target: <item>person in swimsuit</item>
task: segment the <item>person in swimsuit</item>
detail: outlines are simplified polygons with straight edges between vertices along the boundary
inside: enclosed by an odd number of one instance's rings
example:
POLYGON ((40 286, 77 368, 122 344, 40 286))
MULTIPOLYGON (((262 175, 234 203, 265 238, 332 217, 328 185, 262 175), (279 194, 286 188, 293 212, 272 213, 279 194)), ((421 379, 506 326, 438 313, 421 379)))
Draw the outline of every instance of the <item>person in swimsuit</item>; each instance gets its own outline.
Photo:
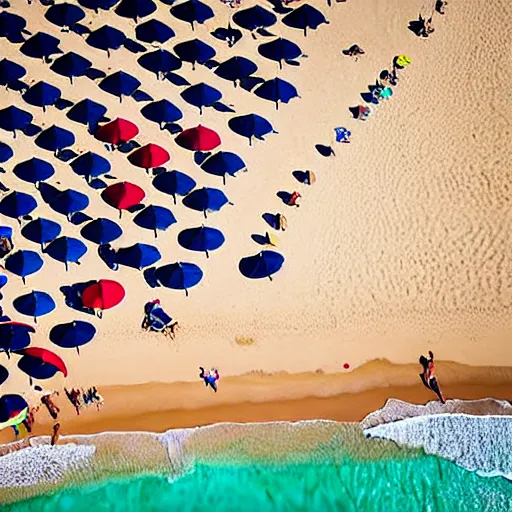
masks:
POLYGON ((426 387, 434 392, 438 397, 442 404, 446 403, 445 402, 445 398, 440 389, 435 375, 434 358, 432 351, 429 351, 429 359, 422 355, 419 360, 419 361, 423 368, 423 373, 419 375, 423 383, 426 387))
POLYGON ((208 387, 209 384, 216 393, 217 391, 217 382, 220 378, 219 374, 217 370, 212 368, 207 375, 203 367, 200 367, 200 372, 199 377, 203 379, 206 387, 208 387))

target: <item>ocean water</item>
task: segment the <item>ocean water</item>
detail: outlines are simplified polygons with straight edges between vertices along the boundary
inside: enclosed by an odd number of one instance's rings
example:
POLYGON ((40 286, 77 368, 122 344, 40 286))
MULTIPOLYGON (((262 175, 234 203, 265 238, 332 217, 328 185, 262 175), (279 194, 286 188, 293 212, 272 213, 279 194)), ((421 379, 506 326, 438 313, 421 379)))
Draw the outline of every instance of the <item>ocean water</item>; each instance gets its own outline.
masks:
POLYGON ((46 494, 0 507, 2 511, 28 512, 61 511, 85 512, 118 511, 203 511, 207 509, 217 512, 247 511, 305 511, 309 512, 350 511, 400 512, 469 511, 512 512, 512 482, 501 477, 485 477, 435 455, 427 455, 423 450, 399 447, 395 442, 364 438, 359 426, 329 422, 305 422, 300 424, 249 425, 221 425, 206 429, 198 429, 184 436, 171 431, 161 437, 170 457, 169 471, 150 474, 143 470, 122 476, 111 474, 96 481, 63 487, 46 494))

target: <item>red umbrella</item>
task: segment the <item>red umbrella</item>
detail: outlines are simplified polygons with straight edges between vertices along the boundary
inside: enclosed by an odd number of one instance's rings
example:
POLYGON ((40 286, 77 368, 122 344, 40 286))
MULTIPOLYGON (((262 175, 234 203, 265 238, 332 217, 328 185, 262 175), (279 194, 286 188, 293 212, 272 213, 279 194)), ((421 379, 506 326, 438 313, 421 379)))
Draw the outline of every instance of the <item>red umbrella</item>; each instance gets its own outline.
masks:
POLYGON ((140 203, 145 198, 145 193, 143 189, 129 182, 119 182, 105 188, 101 194, 104 201, 111 206, 118 209, 121 216, 121 210, 129 208, 140 203))
POLYGON ((68 371, 64 362, 58 355, 51 351, 43 348, 35 347, 30 347, 23 350, 17 352, 17 353, 39 359, 44 363, 50 364, 57 368, 58 370, 62 372, 65 377, 68 375, 68 371))
POLYGON ((102 126, 96 131, 95 136, 98 140, 113 144, 119 144, 133 139, 139 132, 138 127, 133 123, 124 119, 119 118, 102 126))
POLYGON ((186 149, 194 151, 210 151, 217 147, 221 144, 220 136, 214 131, 199 124, 197 127, 186 129, 177 136, 175 140, 177 144, 186 149))
POLYGON ((170 160, 170 154, 163 148, 155 144, 148 144, 140 148, 135 151, 128 156, 128 159, 133 165, 147 169, 161 166, 170 160))
POLYGON ((125 293, 123 286, 115 281, 103 279, 96 283, 87 287, 82 294, 82 303, 84 307, 102 311, 112 308, 117 305, 123 300, 125 293))

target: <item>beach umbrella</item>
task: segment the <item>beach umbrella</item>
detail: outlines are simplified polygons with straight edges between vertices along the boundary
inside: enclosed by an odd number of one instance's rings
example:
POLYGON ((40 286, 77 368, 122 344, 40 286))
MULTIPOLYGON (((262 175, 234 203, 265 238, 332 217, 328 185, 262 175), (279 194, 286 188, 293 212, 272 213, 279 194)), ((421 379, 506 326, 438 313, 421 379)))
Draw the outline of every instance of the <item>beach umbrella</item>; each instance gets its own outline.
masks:
POLYGON ((125 291, 121 284, 111 280, 102 279, 86 288, 82 294, 82 303, 84 307, 101 311, 107 310, 113 308, 121 302, 125 296, 125 291))
POLYGON ((156 19, 151 19, 137 26, 135 31, 137 40, 149 43, 158 43, 163 44, 175 35, 174 31, 167 25, 156 19))
POLYGON ((142 18, 147 16, 153 13, 157 8, 153 0, 121 0, 120 4, 116 7, 115 11, 117 15, 137 21, 138 18, 142 18))
POLYGON ((44 112, 46 110, 46 106, 53 105, 61 98, 61 91, 57 88, 45 82, 40 81, 28 89, 22 96, 26 102, 34 106, 42 107, 44 112))
POLYGON ((211 151, 221 144, 220 136, 214 131, 199 124, 197 127, 190 128, 183 131, 176 137, 175 141, 179 146, 192 151, 211 151))
POLYGON ((167 123, 173 123, 181 119, 183 115, 180 109, 167 100, 163 99, 163 100, 152 102, 142 108, 141 112, 144 117, 149 120, 159 124, 161 129, 163 129, 163 125, 167 123))
POLYGON ((123 96, 130 96, 140 87, 141 83, 134 77, 122 71, 117 72, 112 74, 103 79, 100 83, 100 88, 106 92, 119 97, 121 102, 123 96))
POLYGON ((89 222, 82 228, 80 233, 83 238, 99 245, 107 244, 119 238, 123 232, 119 225, 109 219, 103 218, 99 218, 89 222))
POLYGON ((23 54, 29 57, 47 60, 52 55, 62 53, 62 51, 58 47, 60 40, 52 36, 42 32, 38 32, 23 43, 20 50, 23 54))
POLYGON ((108 56, 110 57, 110 50, 117 50, 126 42, 126 35, 118 29, 105 25, 100 28, 90 33, 86 39, 86 43, 94 48, 106 51, 108 56))
POLYGON ((207 257, 209 257, 209 252, 217 249, 222 246, 225 241, 225 237, 221 231, 215 228, 207 227, 203 226, 194 228, 186 229, 180 232, 178 236, 178 243, 183 247, 192 251, 205 252, 207 257))
POLYGON ((308 4, 302 4, 302 5, 285 15, 282 19, 283 24, 289 27, 303 30, 305 37, 307 34, 307 29, 315 30, 320 25, 324 23, 327 24, 329 23, 321 12, 317 9, 308 4))
POLYGON ((77 175, 85 177, 89 183, 91 178, 95 178, 108 173, 111 169, 111 165, 109 161, 103 157, 90 151, 83 154, 71 162, 71 167, 77 175))
POLYGON ((161 74, 165 74, 180 69, 183 63, 175 56, 165 49, 157 49, 155 51, 143 54, 138 60, 139 65, 145 69, 156 74, 158 79, 161 74))
POLYGON ((66 116, 71 120, 88 126, 89 130, 94 130, 98 123, 103 117, 107 111, 106 107, 89 99, 85 99, 75 104, 67 113, 66 116))
POLYGON ((201 168, 206 172, 210 174, 223 177, 223 181, 225 185, 226 175, 234 176, 238 172, 246 168, 246 165, 242 159, 236 154, 231 152, 219 151, 219 152, 211 156, 201 164, 201 168))
POLYGON ((31 326, 27 324, 18 322, 9 321, 0 323, 0 351, 5 351, 9 359, 10 357, 10 353, 19 350, 23 349, 29 346, 31 342, 31 334, 35 333, 35 329, 31 326))
POLYGON ((84 76, 88 70, 92 65, 91 61, 73 52, 68 52, 55 60, 50 67, 51 70, 60 75, 69 78, 71 83, 73 83, 73 77, 77 77, 84 76))
POLYGON ((89 343, 94 337, 96 333, 96 328, 88 322, 76 320, 71 322, 55 325, 51 330, 49 334, 50 341, 61 348, 76 348, 78 354, 80 354, 79 347, 89 343))
POLYGON ((42 218, 38 218, 30 222, 22 228, 21 233, 25 238, 35 243, 40 244, 43 250, 45 244, 52 241, 60 235, 61 231, 61 226, 57 223, 53 221, 42 218))
POLYGON ((255 6, 235 12, 233 16, 233 21, 239 26, 245 29, 252 31, 264 28, 267 28, 273 25, 277 22, 277 17, 271 12, 256 4, 255 6))
POLYGON ((116 145, 127 142, 134 138, 139 132, 138 127, 133 123, 122 118, 118 118, 98 128, 94 137, 101 141, 116 145))
POLYGON ((138 213, 134 219, 134 223, 140 227, 154 231, 155 238, 157 238, 157 230, 164 231, 177 222, 173 214, 169 209, 159 206, 150 205, 138 213))
POLYGON ((27 126, 31 124, 33 117, 30 113, 20 109, 14 106, 10 106, 1 110, 0 111, 0 128, 13 133, 16 139, 16 130, 24 130, 27 126))
POLYGON ((36 347, 30 347, 17 352, 23 356, 18 363, 18 367, 31 378, 42 379, 52 378, 59 370, 67 378, 68 372, 65 363, 57 354, 47 349, 36 347))
POLYGON ((28 404, 22 396, 14 394, 5 394, 0 397, 0 428, 5 428, 7 426, 2 426, 2 424, 7 422, 20 415, 22 411, 28 410, 28 404))
POLYGON ((36 252, 28 250, 18 250, 17 252, 11 253, 5 262, 5 268, 10 272, 22 278, 24 285, 26 282, 26 277, 39 271, 43 265, 43 261, 39 254, 36 252))
POLYGON ((193 191, 183 199, 183 204, 188 207, 197 211, 202 211, 206 219, 207 216, 207 212, 214 212, 219 211, 224 205, 229 203, 229 201, 225 194, 219 189, 205 187, 201 189, 197 189, 193 191))
POLYGON ((26 69, 20 65, 5 58, 0 61, 0 85, 8 87, 11 83, 18 81, 26 75, 26 69))
POLYGON ((145 192, 138 186, 128 182, 119 182, 109 186, 102 191, 101 196, 106 203, 119 210, 120 218, 122 210, 130 208, 140 203, 145 198, 145 192))
POLYGON ((0 37, 4 37, 19 36, 22 31, 26 28, 26 22, 24 18, 20 16, 14 14, 7 11, 2 11, 0 14, 0 37))
POLYGON ((198 39, 192 39, 194 40, 185 41, 174 46, 174 51, 176 54, 182 61, 191 63, 194 67, 196 63, 203 64, 215 57, 216 53, 214 48, 198 39))
POLYGON ((3 273, 0 273, 0 289, 4 287, 7 283, 8 281, 8 276, 3 273))
POLYGON ((236 87, 236 81, 246 78, 256 72, 258 68, 252 61, 244 57, 235 56, 222 63, 216 68, 215 73, 218 76, 226 80, 234 82, 236 87))
POLYGON ((172 7, 170 11, 174 17, 180 20, 191 24, 192 30, 194 30, 194 23, 202 24, 209 19, 214 18, 214 12, 208 5, 198 0, 188 0, 172 7))
POLYGON ((6 144, 2 142, 0 142, 0 163, 4 163, 14 156, 14 152, 11 147, 6 144))
POLYGON ((89 204, 89 199, 87 195, 78 192, 71 189, 68 189, 60 193, 59 193, 51 200, 49 204, 52 209, 57 212, 68 217, 77 212, 85 209, 89 204))
POLYGON ((295 87, 290 83, 279 78, 274 78, 263 83, 255 90, 255 94, 260 98, 275 102, 277 111, 280 101, 287 104, 292 98, 298 97, 298 93, 295 87))
POLYGON ((36 138, 34 143, 43 149, 54 152, 56 154, 64 148, 71 146, 75 143, 75 137, 72 132, 54 125, 42 131, 36 138))
POLYGON ((115 257, 117 263, 126 266, 140 270, 145 267, 148 267, 154 264, 161 259, 161 255, 159 251, 156 247, 146 244, 138 243, 129 247, 117 249, 115 257))
POLYGON ((196 182, 189 176, 176 170, 164 172, 156 176, 153 180, 153 186, 158 190, 166 194, 173 196, 174 204, 176 204, 176 196, 185 196, 196 186, 196 182))
POLYGON ((112 8, 119 0, 78 0, 78 3, 83 7, 93 9, 97 14, 100 9, 104 10, 108 10, 112 8))
POLYGON ((37 317, 45 315, 53 311, 56 306, 52 297, 45 292, 39 291, 33 291, 28 294, 20 296, 13 301, 14 308, 21 314, 35 318, 33 322, 37 323, 37 317))
POLYGON ((155 275, 156 279, 162 286, 173 289, 185 290, 186 296, 188 296, 188 290, 199 283, 203 276, 202 270, 196 265, 192 263, 182 262, 175 262, 177 263, 170 264, 157 268, 155 275))
POLYGON ((239 265, 239 270, 245 277, 253 279, 268 278, 272 280, 271 276, 280 270, 284 262, 284 258, 281 254, 274 251, 265 250, 253 256, 246 257, 241 259, 239 265))
POLYGON ((155 144, 148 144, 133 152, 128 157, 128 159, 133 165, 147 169, 161 166, 170 160, 170 154, 163 148, 155 144))
POLYGON ((47 180, 54 175, 54 168, 50 163, 35 157, 27 160, 18 164, 14 167, 13 172, 18 178, 24 181, 36 184, 39 182, 47 180))
POLYGON ((256 114, 246 114, 248 115, 238 116, 233 118, 228 121, 228 124, 231 130, 236 133, 249 139, 249 145, 252 145, 252 138, 254 137, 262 141, 264 136, 270 133, 275 133, 271 123, 264 118, 256 114))
POLYGON ((4 215, 11 218, 19 219, 24 216, 29 214, 37 207, 37 203, 33 196, 21 192, 13 191, 3 198, 0 202, 0 214, 4 215))
POLYGON ((7 379, 9 375, 9 373, 7 369, 4 366, 0 365, 0 385, 4 383, 7 379))
POLYGON ((181 97, 188 103, 198 108, 201 115, 203 107, 207 107, 211 106, 222 98, 221 92, 214 88, 204 83, 200 83, 189 87, 180 93, 181 97))
POLYGON ((282 69, 282 61, 293 61, 302 55, 302 52, 299 46, 293 42, 280 37, 267 43, 263 43, 258 46, 258 53, 269 60, 277 61, 282 69))
POLYGON ((44 252, 48 254, 54 259, 65 264, 66 272, 68 269, 68 262, 80 264, 79 259, 87 252, 87 248, 84 243, 77 239, 65 236, 56 239, 49 244, 44 251, 44 252))
POLYGON ((82 20, 85 16, 84 11, 79 7, 66 2, 67 3, 54 4, 46 11, 45 18, 52 23, 60 27, 70 27, 82 20))

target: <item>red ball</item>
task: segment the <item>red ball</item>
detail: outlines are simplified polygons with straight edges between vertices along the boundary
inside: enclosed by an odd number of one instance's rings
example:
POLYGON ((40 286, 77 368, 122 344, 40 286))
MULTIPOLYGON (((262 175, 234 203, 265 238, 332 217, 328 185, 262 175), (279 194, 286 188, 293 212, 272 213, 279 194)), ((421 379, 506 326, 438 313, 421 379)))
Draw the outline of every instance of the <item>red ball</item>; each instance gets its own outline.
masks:
POLYGON ((349 369, 350 367, 351 366, 347 363, 344 363, 343 366, 344 369, 349 369))

